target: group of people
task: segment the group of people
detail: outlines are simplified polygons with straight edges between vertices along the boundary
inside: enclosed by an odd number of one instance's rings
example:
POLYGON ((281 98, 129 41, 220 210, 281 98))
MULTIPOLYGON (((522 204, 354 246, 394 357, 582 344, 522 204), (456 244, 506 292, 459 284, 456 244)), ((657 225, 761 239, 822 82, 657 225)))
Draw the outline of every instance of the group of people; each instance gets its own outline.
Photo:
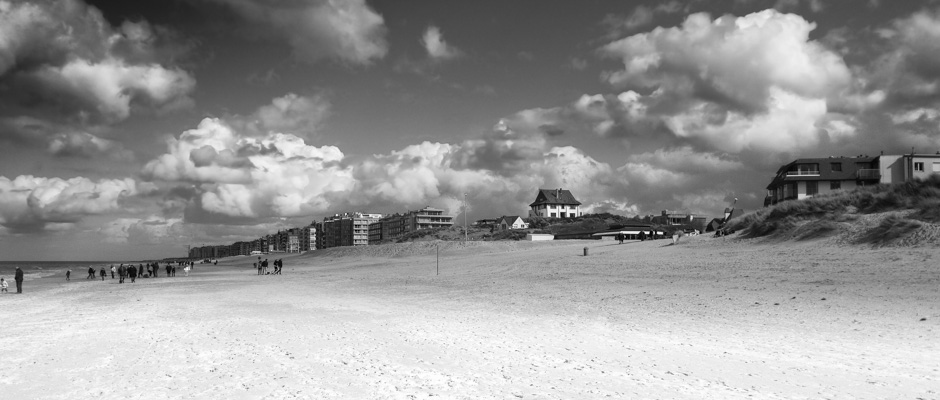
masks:
POLYGON ((263 262, 259 256, 257 263, 253 263, 258 272, 258 275, 268 275, 266 274, 280 275, 283 268, 283 263, 282 259, 277 259, 272 262, 273 266, 273 272, 269 272, 267 271, 269 263, 267 259, 263 260, 263 262))
MULTIPOLYGON (((130 263, 126 268, 123 263, 116 269, 119 277, 119 283, 123 283, 128 277, 135 284, 136 278, 149 277, 158 278, 159 264, 155 262, 146 265, 140 264, 136 267, 130 263)), ((176 277, 177 266, 168 263, 165 267, 166 277, 176 277)), ((183 266, 184 276, 188 276, 191 269, 195 268, 193 262, 177 263, 183 266)), ((112 279, 113 277, 114 266, 112 264, 112 279)))
MULTIPOLYGON (((17 293, 22 294, 22 285, 24 278, 24 274, 21 268, 17 267, 15 271, 14 279, 16 284, 17 293)), ((8 293, 8 283, 4 278, 0 278, 0 293, 8 293)))
MULTIPOLYGON (((126 279, 130 279, 133 284, 137 278, 148 277, 156 278, 160 269, 159 263, 155 262, 146 265, 142 264, 135 266, 132 264, 124 265, 123 263, 116 267, 112 264, 110 268, 111 279, 119 278, 119 283, 124 283, 126 279)), ((178 262, 177 264, 183 266, 184 275, 188 276, 190 270, 194 269, 194 262, 187 261, 185 262, 178 262)), ((176 277, 177 266, 168 263, 165 267, 166 276, 171 277, 176 277)), ((94 267, 89 267, 87 279, 97 279, 94 267)), ((102 282, 107 277, 107 270, 102 266, 98 272, 102 282)), ((70 281, 71 270, 66 271, 66 280, 70 281)))

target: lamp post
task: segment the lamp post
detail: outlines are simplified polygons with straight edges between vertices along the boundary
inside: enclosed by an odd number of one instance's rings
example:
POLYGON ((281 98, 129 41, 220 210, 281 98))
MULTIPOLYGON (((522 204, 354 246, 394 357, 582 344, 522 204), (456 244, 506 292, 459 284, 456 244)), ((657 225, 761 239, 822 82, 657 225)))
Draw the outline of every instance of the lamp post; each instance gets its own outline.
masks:
POLYGON ((465 244, 468 240, 468 234, 467 215, 468 211, 467 204, 467 193, 464 193, 464 204, 465 224, 465 244))

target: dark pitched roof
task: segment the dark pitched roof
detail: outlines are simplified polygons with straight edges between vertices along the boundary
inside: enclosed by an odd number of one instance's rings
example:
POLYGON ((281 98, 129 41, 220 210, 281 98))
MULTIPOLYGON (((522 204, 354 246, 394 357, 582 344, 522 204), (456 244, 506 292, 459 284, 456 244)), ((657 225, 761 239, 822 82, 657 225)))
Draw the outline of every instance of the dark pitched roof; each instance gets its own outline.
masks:
POLYGON ((578 205, 582 204, 576 200, 569 190, 559 189, 540 189, 534 202, 529 206, 532 207, 537 205, 546 204, 578 205))
POLYGON ((498 225, 505 221, 508 225, 512 225, 517 219, 521 219, 521 217, 517 216, 502 216, 496 220, 496 224, 498 225))

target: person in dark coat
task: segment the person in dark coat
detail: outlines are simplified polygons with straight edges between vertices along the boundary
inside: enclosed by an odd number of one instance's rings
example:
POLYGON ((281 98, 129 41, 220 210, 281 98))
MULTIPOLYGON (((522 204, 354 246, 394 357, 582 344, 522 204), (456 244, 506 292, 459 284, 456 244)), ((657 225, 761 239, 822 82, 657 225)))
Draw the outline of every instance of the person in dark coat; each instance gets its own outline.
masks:
POLYGON ((24 278, 24 274, 21 268, 17 267, 15 271, 15 280, 17 291, 17 293, 22 293, 22 285, 24 278))
POLYGON ((95 271, 93 267, 89 267, 88 272, 88 276, 86 276, 86 280, 89 279, 95 279, 95 271))
POLYGON ((172 268, 171 264, 167 264, 166 267, 166 274, 168 277, 171 276, 171 272, 172 268))
POLYGON ((107 274, 105 269, 106 268, 102 267, 100 269, 100 276, 102 281, 104 281, 107 274))
POLYGON ((71 269, 67 270, 66 275, 66 280, 69 281, 70 281, 71 270, 69 270, 71 269))
POLYGON ((127 271, 126 267, 122 264, 118 267, 119 283, 123 284, 126 276, 127 275, 127 271))
POLYGON ((134 283, 137 275, 137 268, 132 265, 130 265, 128 269, 128 274, 131 279, 131 282, 134 283))

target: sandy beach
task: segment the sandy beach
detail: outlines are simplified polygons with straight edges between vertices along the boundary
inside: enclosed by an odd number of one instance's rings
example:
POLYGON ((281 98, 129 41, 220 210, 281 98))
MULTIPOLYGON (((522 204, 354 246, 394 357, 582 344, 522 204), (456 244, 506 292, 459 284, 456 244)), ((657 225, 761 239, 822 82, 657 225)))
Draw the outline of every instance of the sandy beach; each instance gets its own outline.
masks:
POLYGON ((841 246, 826 241, 781 243, 700 236, 684 239, 676 247, 664 240, 618 244, 610 241, 502 242, 434 242, 332 249, 285 258, 284 276, 257 276, 248 257, 223 258, 217 266, 198 265, 190 277, 142 279, 133 284, 52 277, 26 282, 25 295, 0 295, 3 315, 0 391, 8 399, 68 399, 91 398, 147 399, 206 398, 245 399, 413 399, 774 398, 940 399, 940 250, 934 247, 880 248, 841 246), (436 247, 440 248, 440 275, 436 275, 436 247))

